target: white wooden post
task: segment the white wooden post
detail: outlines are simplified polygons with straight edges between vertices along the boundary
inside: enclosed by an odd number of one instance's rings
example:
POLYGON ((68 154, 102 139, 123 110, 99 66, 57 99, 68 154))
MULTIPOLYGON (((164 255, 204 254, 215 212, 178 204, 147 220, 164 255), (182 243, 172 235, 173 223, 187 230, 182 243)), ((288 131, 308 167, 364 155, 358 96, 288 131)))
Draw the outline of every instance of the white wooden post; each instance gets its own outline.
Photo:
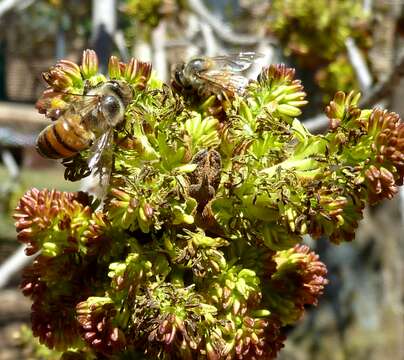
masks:
POLYGON ((112 52, 113 39, 116 28, 116 0, 93 0, 92 5, 92 36, 91 43, 98 56, 100 65, 100 69, 103 73, 107 70, 108 60, 112 52))

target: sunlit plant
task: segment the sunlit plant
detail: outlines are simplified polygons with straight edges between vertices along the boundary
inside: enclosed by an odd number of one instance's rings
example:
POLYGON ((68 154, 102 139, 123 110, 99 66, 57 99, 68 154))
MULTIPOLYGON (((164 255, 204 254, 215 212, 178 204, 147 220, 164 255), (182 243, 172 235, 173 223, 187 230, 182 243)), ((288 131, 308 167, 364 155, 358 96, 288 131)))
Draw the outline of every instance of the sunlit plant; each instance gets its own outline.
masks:
POLYGON ((314 73, 316 82, 322 91, 324 101, 329 102, 337 90, 349 91, 360 88, 355 73, 349 62, 346 45, 346 39, 353 38, 366 59, 366 52, 370 48, 372 40, 371 33, 371 17, 365 10, 363 2, 352 0, 320 0, 316 1, 294 0, 274 0, 269 7, 267 27, 269 32, 278 38, 287 56, 291 56, 301 67, 314 73))
MULTIPOLYGON (((47 347, 63 352, 61 359, 274 359, 285 342, 284 328, 302 318, 306 305, 315 305, 326 284, 326 267, 303 241, 303 235, 326 236, 335 244, 352 240, 366 203, 373 204, 395 195, 404 175, 404 126, 397 114, 378 109, 362 109, 358 107, 359 94, 338 92, 325 110, 331 126, 325 135, 312 135, 297 118, 306 102, 302 83, 294 78, 294 70, 279 64, 263 68, 257 80, 251 80, 243 93, 232 98, 197 98, 179 94, 150 75, 150 65, 133 60, 126 65, 111 57, 108 78, 129 82, 134 97, 126 109, 124 124, 114 129, 113 164, 107 195, 102 202, 83 192, 70 193, 53 190, 32 189, 21 198, 14 215, 19 240, 27 245, 27 254, 39 253, 31 266, 24 271, 21 291, 33 301, 31 318, 33 334, 47 347)), ((95 52, 85 51, 82 66, 62 60, 45 74, 48 87, 38 104, 40 111, 51 116, 69 106, 70 93, 82 94, 85 88, 109 80, 99 72, 95 52)), ((83 169, 90 154, 86 151, 65 162, 67 178, 77 179, 87 174, 83 169)))

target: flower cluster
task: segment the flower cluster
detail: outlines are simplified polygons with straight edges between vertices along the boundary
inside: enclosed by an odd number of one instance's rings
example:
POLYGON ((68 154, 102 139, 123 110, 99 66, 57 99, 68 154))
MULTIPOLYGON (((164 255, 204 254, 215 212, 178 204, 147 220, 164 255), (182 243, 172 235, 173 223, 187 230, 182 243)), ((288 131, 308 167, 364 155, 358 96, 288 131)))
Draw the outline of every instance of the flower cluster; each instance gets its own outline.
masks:
POLYGON ((96 352, 108 355, 121 350, 124 348, 126 342, 124 333, 118 327, 113 324, 113 319, 115 318, 117 311, 113 303, 109 298, 89 297, 88 299, 82 302, 78 303, 76 307, 77 321, 80 327, 80 332, 82 333, 82 337, 96 352))
POLYGON ((353 38, 360 49, 366 51, 371 45, 370 27, 371 20, 364 8, 362 3, 352 0, 342 0, 334 1, 322 0, 314 2, 309 2, 302 0, 292 1, 276 0, 272 1, 267 12, 269 20, 267 26, 269 32, 277 37, 283 45, 286 55, 292 55, 303 68, 315 71, 315 80, 324 93, 324 99, 327 103, 337 90, 347 91, 358 88, 356 77, 353 69, 349 62, 345 42, 349 38, 353 38))
MULTIPOLYGON (((144 27, 148 27, 152 28, 157 26, 163 17, 172 16, 177 14, 180 8, 185 5, 179 0, 151 0, 146 2, 139 0, 123 0, 119 9, 124 16, 128 18, 128 21, 132 26, 134 21, 138 22, 144 27)), ((133 35, 129 28, 129 36, 133 35)))
MULTIPOLYGON (((217 95, 192 100, 150 77, 150 65, 133 60, 124 65, 112 57, 108 77, 128 82, 136 96, 127 106, 124 124, 114 129, 113 162, 106 196, 99 202, 85 194, 32 189, 22 197, 15 212, 18 239, 27 245, 27 254, 41 253, 23 275, 22 291, 33 300, 32 324, 33 334, 49 347, 64 351, 62 359, 120 358, 183 359, 236 360, 275 359, 285 340, 284 327, 295 323, 303 316, 305 307, 316 304, 327 282, 325 265, 303 242, 303 235, 326 236, 334 243, 352 240, 366 202, 374 203, 394 195, 404 176, 403 157, 404 127, 398 115, 377 109, 364 111, 358 108, 359 95, 338 93, 325 111, 330 120, 330 131, 323 135, 313 135, 296 119, 306 102, 302 84, 294 78, 294 70, 282 65, 270 65, 240 93, 224 100, 217 95), (218 114, 206 110, 217 101, 223 105, 218 114)), ((93 80, 108 81, 97 70, 95 53, 86 51, 81 67, 61 61, 44 76, 50 87, 39 107, 43 113, 56 108, 60 98, 50 96, 49 92, 63 89, 65 96, 92 87, 93 80)), ((68 159, 68 169, 79 177, 85 176, 77 160, 68 159)))
POLYGON ((265 286, 274 296, 269 297, 269 308, 274 312, 278 313, 282 324, 292 324, 301 318, 304 312, 304 305, 317 305, 318 296, 322 294, 324 286, 327 282, 325 276, 327 272, 324 264, 318 260, 318 256, 309 250, 308 246, 302 245, 297 245, 289 250, 279 251, 274 258, 277 268, 265 286), (301 287, 302 283, 305 286, 301 287))
POLYGON ((63 193, 55 191, 40 191, 34 188, 26 193, 21 199, 14 213, 14 217, 17 221, 18 240, 27 245, 26 252, 29 256, 40 250, 46 255, 50 256, 54 256, 73 251, 77 251, 80 247, 81 243, 85 240, 83 233, 88 227, 91 218, 90 199, 88 195, 82 192, 76 193, 63 193), (53 235, 57 231, 57 237, 53 235))

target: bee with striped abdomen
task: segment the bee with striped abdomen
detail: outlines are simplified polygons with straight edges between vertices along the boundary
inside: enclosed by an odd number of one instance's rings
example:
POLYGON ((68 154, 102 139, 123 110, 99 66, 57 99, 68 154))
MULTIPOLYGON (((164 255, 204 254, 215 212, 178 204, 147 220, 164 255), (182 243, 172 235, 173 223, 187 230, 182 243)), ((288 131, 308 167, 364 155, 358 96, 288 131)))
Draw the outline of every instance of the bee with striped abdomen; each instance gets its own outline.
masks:
POLYGON ((172 84, 173 88, 179 92, 193 92, 202 97, 207 97, 213 94, 218 96, 227 98, 243 92, 249 81, 243 73, 251 67, 255 60, 261 57, 261 55, 253 52, 240 52, 242 53, 212 57, 196 57, 185 63, 181 63, 176 66, 173 75, 172 84))
POLYGON ((102 83, 90 89, 82 95, 76 95, 66 94, 74 97, 68 107, 60 113, 54 122, 41 131, 36 142, 36 147, 39 153, 44 157, 52 159, 64 159, 72 157, 84 150, 90 149, 91 154, 88 160, 88 166, 90 170, 100 168, 105 165, 102 160, 106 158, 103 153, 107 150, 113 139, 113 129, 124 120, 124 115, 126 107, 133 97, 132 88, 124 81, 118 81, 115 80, 102 83))

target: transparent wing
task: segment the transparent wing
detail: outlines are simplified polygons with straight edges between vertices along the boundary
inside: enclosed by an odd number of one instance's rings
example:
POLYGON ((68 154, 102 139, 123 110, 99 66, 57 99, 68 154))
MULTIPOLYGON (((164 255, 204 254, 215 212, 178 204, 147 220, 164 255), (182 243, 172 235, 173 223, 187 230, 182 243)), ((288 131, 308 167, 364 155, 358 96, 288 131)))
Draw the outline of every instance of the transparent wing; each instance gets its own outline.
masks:
POLYGON ((88 112, 98 104, 99 96, 67 93, 62 91, 58 91, 47 89, 38 100, 35 107, 42 113, 46 114, 47 117, 53 120, 57 120, 60 116, 70 112, 80 113, 84 113, 88 112))
POLYGON ((210 63, 209 64, 209 70, 215 70, 232 72, 236 73, 237 72, 242 72, 250 68, 253 63, 264 55, 258 53, 252 52, 241 52, 241 53, 218 56, 209 58, 210 63))
POLYGON ((71 101, 68 108, 66 109, 65 113, 73 113, 81 116, 83 120, 87 117, 92 114, 97 107, 99 100, 99 96, 93 95, 76 95, 71 101))
POLYGON ((99 182, 101 189, 101 194, 105 195, 108 186, 112 168, 113 156, 113 151, 111 145, 113 141, 113 130, 111 129, 98 138, 90 148, 90 153, 92 153, 88 160, 88 166, 91 171, 91 175, 99 177, 99 182))
POLYGON ((89 157, 88 161, 88 165, 91 170, 100 168, 107 153, 111 153, 112 155, 112 150, 110 146, 108 146, 112 143, 113 137, 113 133, 112 129, 103 134, 98 138, 96 140, 89 150, 93 155, 89 157))
POLYGON ((238 93, 242 91, 246 87, 248 83, 248 79, 241 75, 226 71, 210 70, 202 72, 197 76, 203 80, 208 83, 213 87, 219 90, 225 90, 234 93, 238 93))
POLYGON ((248 80, 242 73, 250 68, 254 63, 258 59, 263 56, 261 54, 253 52, 242 52, 242 53, 219 56, 208 58, 208 66, 206 66, 206 70, 197 71, 197 76, 211 86, 219 91, 225 90, 225 91, 233 93, 239 93, 248 85, 248 80))

